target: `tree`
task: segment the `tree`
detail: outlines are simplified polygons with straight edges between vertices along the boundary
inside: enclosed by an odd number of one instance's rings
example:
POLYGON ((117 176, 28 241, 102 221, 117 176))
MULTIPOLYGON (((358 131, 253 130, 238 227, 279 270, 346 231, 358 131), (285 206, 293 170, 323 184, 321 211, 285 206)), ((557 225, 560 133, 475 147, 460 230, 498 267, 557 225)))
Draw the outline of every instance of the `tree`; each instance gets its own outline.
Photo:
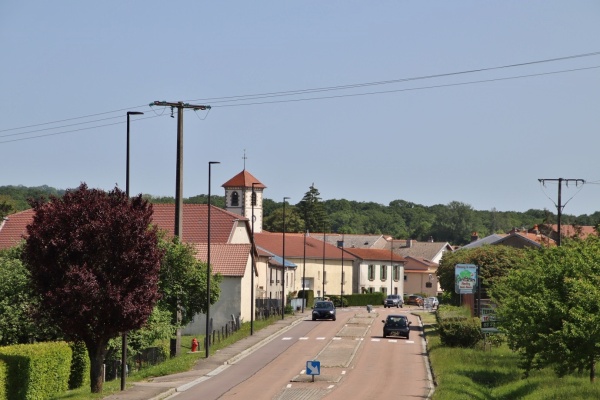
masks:
POLYGON ((297 211, 304 221, 305 229, 311 232, 320 232, 327 223, 327 217, 323 203, 321 202, 320 193, 313 183, 310 187, 308 192, 306 192, 303 198, 296 206, 297 211))
POLYGON ((473 264, 479 266, 479 273, 483 289, 486 290, 496 281, 518 266, 523 258, 523 250, 507 246, 499 245, 486 245, 472 249, 464 249, 452 252, 445 252, 440 262, 437 272, 438 279, 441 287, 446 293, 450 293, 458 305, 458 294, 455 293, 455 264, 473 264))
MULTIPOLYGON (((197 313, 205 313, 207 309, 206 293, 207 285, 207 265, 196 259, 194 249, 191 245, 181 243, 178 237, 174 237, 171 241, 162 240, 160 245, 165 254, 161 264, 160 275, 160 290, 162 297, 159 302, 160 307, 170 312, 172 317, 171 321, 173 325, 180 327, 189 324, 197 313), (177 319, 178 310, 181 318, 177 319)), ((211 305, 219 300, 221 276, 217 274, 211 276, 211 305)))
POLYGON ((432 228, 436 233, 435 239, 457 244, 463 244, 468 243, 472 231, 476 230, 477 223, 474 211, 470 205, 456 201, 452 201, 446 207, 442 206, 437 207, 436 218, 432 228))
MULTIPOLYGON (((304 221, 302 217, 294 206, 287 205, 285 211, 286 232, 304 232, 304 221)), ((277 209, 264 219, 263 229, 272 232, 282 232, 283 224, 283 205, 281 208, 277 209)))
POLYGON ((0 220, 1 222, 2 218, 15 212, 16 210, 16 206, 15 202, 10 196, 4 195, 0 195, 0 220))
POLYGON ((34 290, 41 298, 39 313, 54 320, 66 336, 85 343, 91 363, 91 391, 97 393, 102 391, 102 366, 109 340, 123 333, 143 326, 159 298, 158 285, 160 262, 163 254, 158 245, 157 230, 151 226, 152 206, 140 196, 129 199, 125 193, 116 188, 108 193, 100 190, 90 189, 83 183, 77 189, 68 191, 61 199, 53 196, 45 203, 43 199, 30 201, 35 213, 32 223, 27 227, 27 237, 24 252, 24 259, 31 274, 31 279, 34 290))
POLYGON ((564 246, 537 250, 529 250, 520 268, 512 270, 507 276, 497 282, 492 289, 493 298, 498 304, 497 315, 500 319, 501 327, 505 331, 510 347, 519 352, 526 375, 531 369, 552 366, 560 377, 575 371, 589 370, 590 383, 595 380, 596 363, 600 356, 600 272, 600 238, 591 234, 585 241, 564 240, 564 246))

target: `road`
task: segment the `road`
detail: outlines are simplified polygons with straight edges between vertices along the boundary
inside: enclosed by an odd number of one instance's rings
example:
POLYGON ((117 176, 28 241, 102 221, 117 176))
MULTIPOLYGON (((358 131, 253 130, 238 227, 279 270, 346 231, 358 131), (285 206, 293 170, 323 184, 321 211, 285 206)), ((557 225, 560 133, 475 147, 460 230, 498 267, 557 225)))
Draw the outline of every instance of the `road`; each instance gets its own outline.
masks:
POLYGON ((426 369, 426 357, 423 353, 418 318, 408 313, 409 309, 378 309, 369 314, 365 310, 356 308, 337 309, 337 321, 303 321, 251 354, 232 365, 224 366, 211 377, 184 392, 177 393, 169 398, 174 400, 209 399, 234 399, 242 397, 246 399, 343 399, 376 398, 383 399, 426 398, 429 391, 426 369), (382 319, 390 313, 402 313, 408 315, 412 325, 411 339, 407 341, 403 338, 382 338, 382 319), (319 360, 321 365, 320 375, 310 376, 305 374, 306 363, 310 360, 319 360))

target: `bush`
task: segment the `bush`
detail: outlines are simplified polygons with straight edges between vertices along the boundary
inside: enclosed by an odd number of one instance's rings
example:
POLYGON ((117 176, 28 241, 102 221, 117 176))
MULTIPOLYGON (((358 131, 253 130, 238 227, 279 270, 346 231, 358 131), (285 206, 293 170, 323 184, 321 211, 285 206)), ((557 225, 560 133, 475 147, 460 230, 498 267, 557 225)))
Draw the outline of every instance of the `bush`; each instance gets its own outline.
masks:
POLYGON ((90 384, 90 362, 86 347, 83 342, 77 342, 75 343, 69 343, 72 351, 72 357, 70 375, 68 383, 69 390, 76 389, 90 384))
POLYGON ((349 306, 355 306, 378 305, 382 305, 385 298, 385 295, 381 292, 375 292, 371 293, 356 294, 348 295, 344 295, 344 298, 349 306))
POLYGON ((481 323, 479 318, 470 316, 470 309, 463 307, 458 307, 443 305, 436 311, 436 317, 438 325, 438 330, 441 342, 445 346, 454 347, 473 348, 483 337, 481 331, 481 323))
POLYGON ((346 296, 342 297, 335 295, 330 295, 329 297, 336 307, 347 307, 348 305, 348 300, 344 297, 346 296))
POLYGON ((304 298, 304 292, 306 293, 305 296, 306 302, 305 306, 309 308, 313 307, 314 303, 314 291, 312 290, 308 290, 304 291, 299 289, 297 297, 301 299, 304 298))
POLYGON ((72 352, 67 342, 43 342, 45 343, 9 346, 0 348, 0 360, 7 364, 8 375, 7 380, 7 399, 43 399, 52 398, 67 391, 71 364, 72 352))

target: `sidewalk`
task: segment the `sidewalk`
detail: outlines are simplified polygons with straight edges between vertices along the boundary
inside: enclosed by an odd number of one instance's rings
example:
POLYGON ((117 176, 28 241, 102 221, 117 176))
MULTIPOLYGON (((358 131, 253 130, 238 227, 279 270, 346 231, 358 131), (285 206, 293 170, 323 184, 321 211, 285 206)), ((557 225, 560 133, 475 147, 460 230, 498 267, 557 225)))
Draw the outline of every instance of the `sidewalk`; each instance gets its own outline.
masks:
POLYGON ((178 391, 183 391, 219 372, 219 368, 225 365, 233 363, 273 340, 276 336, 286 331, 310 315, 310 310, 305 310, 304 314, 298 312, 293 315, 289 315, 260 330, 256 330, 253 335, 245 338, 225 348, 210 354, 209 358, 199 358, 192 370, 177 374, 153 378, 149 381, 143 381, 127 384, 127 389, 104 398, 104 400, 159 400, 164 399, 178 391))

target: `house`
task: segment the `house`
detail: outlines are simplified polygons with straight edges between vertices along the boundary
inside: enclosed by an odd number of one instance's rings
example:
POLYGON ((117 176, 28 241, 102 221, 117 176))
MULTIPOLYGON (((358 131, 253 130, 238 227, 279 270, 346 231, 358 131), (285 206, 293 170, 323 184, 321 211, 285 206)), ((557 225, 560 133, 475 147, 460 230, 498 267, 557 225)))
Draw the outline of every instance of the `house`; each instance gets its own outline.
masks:
POLYGON ((404 283, 405 293, 422 293, 427 295, 427 297, 436 296, 442 291, 436 275, 439 264, 427 259, 420 257, 407 256, 405 259, 405 268, 404 283))
POLYGON ((455 249, 447 242, 434 242, 432 237, 426 242, 419 242, 415 240, 393 240, 390 238, 388 247, 393 248, 393 251, 403 256, 406 260, 404 276, 404 286, 407 293, 425 293, 434 296, 441 292, 441 288, 436 275, 440 260, 445 252, 451 252, 455 249))
POLYGON ((345 251, 350 254, 355 258, 353 265, 353 278, 352 285, 353 293, 366 293, 381 292, 385 294, 404 294, 404 276, 405 272, 404 265, 405 259, 389 250, 366 248, 345 248, 345 251))
MULTIPOLYGON (((250 285, 252 271, 251 254, 252 249, 251 228, 247 219, 211 205, 211 262, 213 273, 220 273, 223 277, 219 302, 211 307, 211 314, 213 318, 213 327, 217 328, 223 325, 234 316, 246 321, 250 320, 252 303, 250 285)), ((183 242, 192 244, 198 250, 197 258, 204 262, 207 262, 208 228, 208 205, 183 204, 182 216, 181 238, 183 242)), ((33 221, 34 210, 26 210, 4 218, 0 226, 0 250, 17 245, 26 235, 26 226, 33 221)), ((175 216, 175 204, 154 204, 152 222, 166 232, 167 237, 174 236, 175 216)), ((205 320, 200 314, 191 327, 183 331, 188 332, 192 328, 204 332, 205 320)))
POLYGON ((264 269, 269 276, 267 277, 259 276, 259 281, 265 283, 260 291, 265 289, 265 296, 272 298, 280 298, 282 289, 281 285, 277 286, 277 280, 281 280, 282 261, 284 253, 286 262, 285 285, 285 295, 293 294, 302 289, 313 290, 316 297, 321 297, 327 294, 352 294, 353 269, 354 257, 341 249, 316 238, 313 234, 285 233, 285 247, 284 246, 284 235, 279 233, 264 232, 255 235, 255 241, 259 257, 256 265, 260 275, 264 269))
POLYGON ((556 242, 548 236, 541 233, 536 226, 531 230, 514 228, 508 234, 493 234, 480 239, 475 231, 472 235, 472 242, 460 248, 461 249, 471 249, 483 246, 484 245, 503 245, 518 248, 534 248, 555 246, 556 242))

